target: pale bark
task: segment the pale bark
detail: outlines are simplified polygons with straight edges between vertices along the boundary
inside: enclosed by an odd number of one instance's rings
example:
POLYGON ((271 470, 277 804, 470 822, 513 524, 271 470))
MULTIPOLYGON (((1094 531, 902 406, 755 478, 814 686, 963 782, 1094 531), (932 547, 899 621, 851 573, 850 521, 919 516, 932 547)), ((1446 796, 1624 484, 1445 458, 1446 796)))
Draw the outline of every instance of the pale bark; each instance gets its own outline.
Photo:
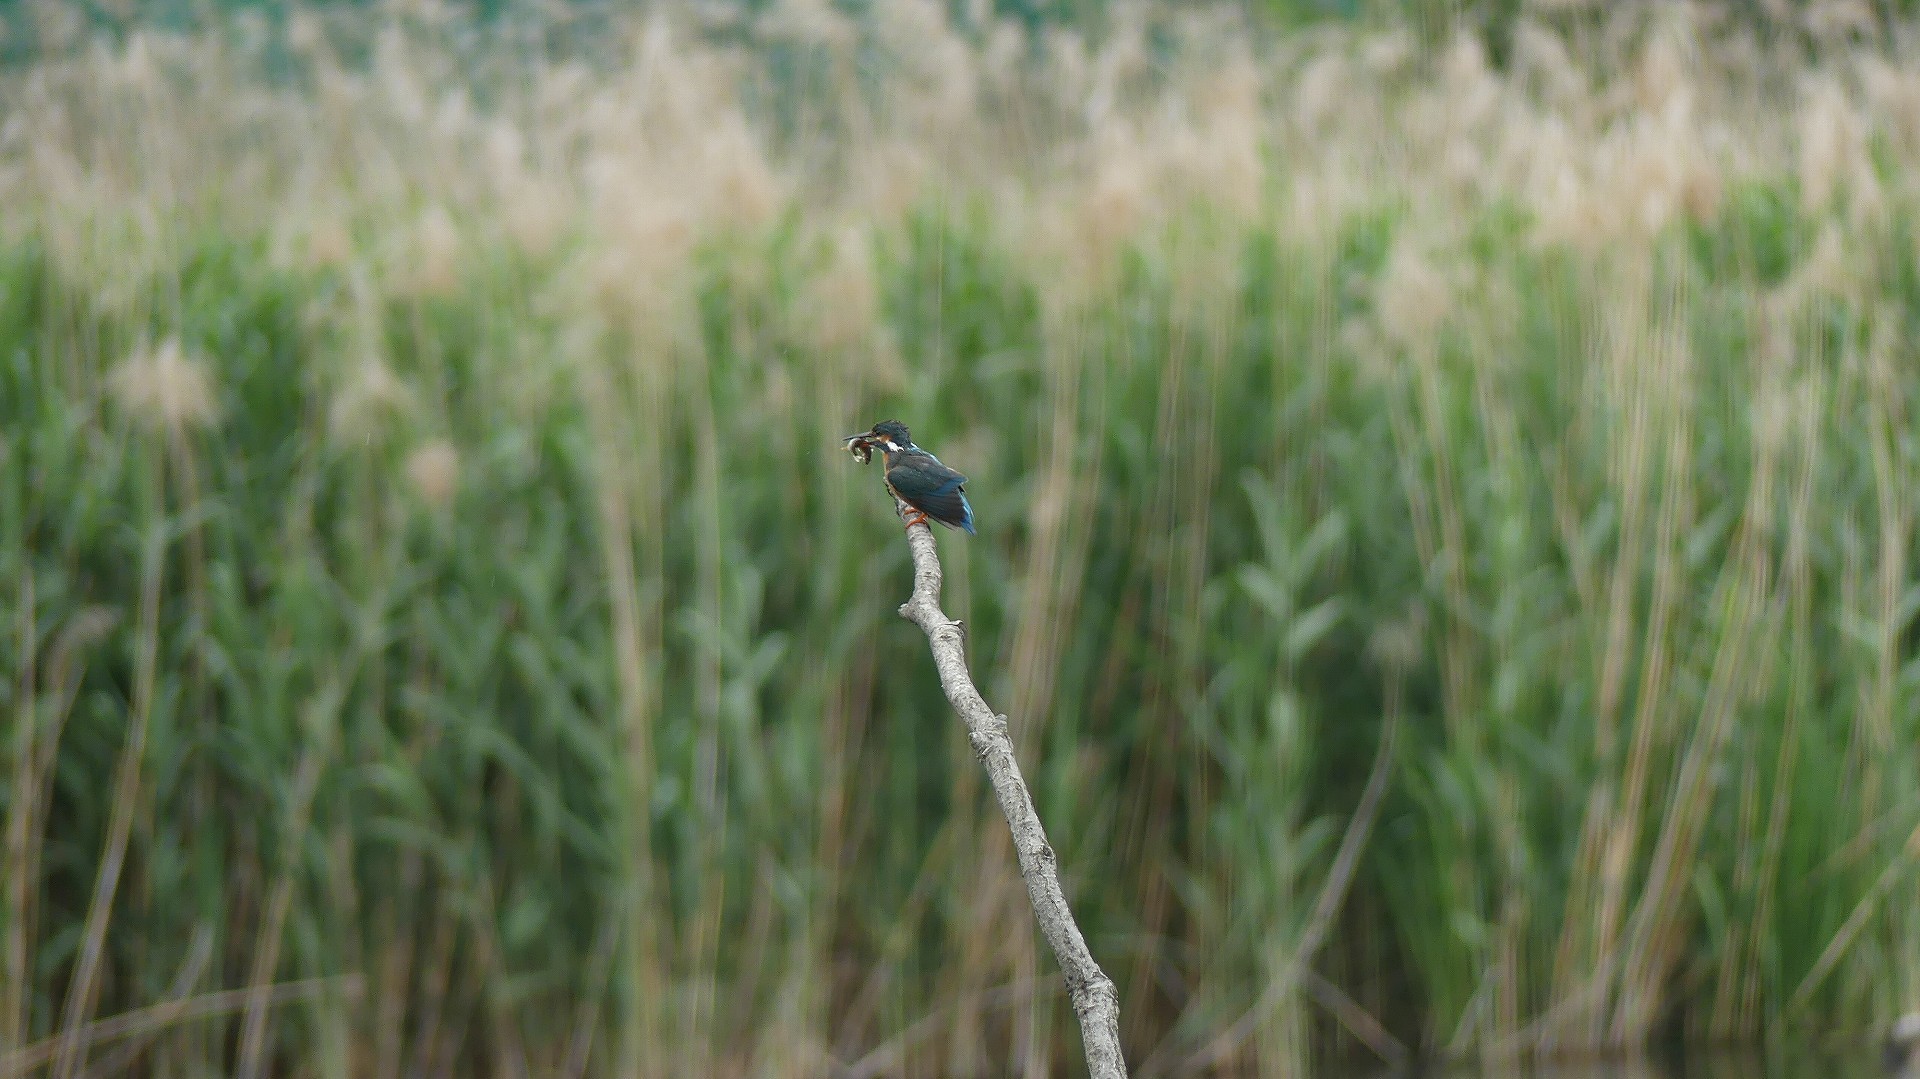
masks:
POLYGON ((1118 1034, 1119 1004, 1114 984, 1094 961, 1064 897, 1057 873, 1057 858, 1047 839, 1014 755, 1006 716, 993 713, 976 689, 965 664, 963 627, 946 616, 939 606, 943 575, 930 525, 923 522, 908 527, 906 533, 915 569, 914 590, 898 613, 919 626, 926 634, 945 694, 967 726, 972 748, 983 764, 1011 830, 1019 864, 1040 929, 1060 965, 1081 1032, 1090 1075, 1095 1079, 1124 1079, 1127 1075, 1118 1034))

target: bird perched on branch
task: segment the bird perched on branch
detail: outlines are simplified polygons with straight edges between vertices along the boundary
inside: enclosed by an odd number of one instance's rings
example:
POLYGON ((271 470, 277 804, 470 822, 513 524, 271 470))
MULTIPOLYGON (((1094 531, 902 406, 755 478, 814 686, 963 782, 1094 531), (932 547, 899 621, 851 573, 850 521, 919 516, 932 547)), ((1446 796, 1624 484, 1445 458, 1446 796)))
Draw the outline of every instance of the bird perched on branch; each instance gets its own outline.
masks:
POLYGON ((934 455, 914 445, 906 425, 895 419, 876 423, 869 432, 846 437, 843 441, 847 449, 862 463, 868 462, 875 447, 884 452, 884 479, 890 491, 911 508, 904 524, 908 527, 931 520, 975 535, 972 511, 964 492, 965 476, 941 463, 934 455))

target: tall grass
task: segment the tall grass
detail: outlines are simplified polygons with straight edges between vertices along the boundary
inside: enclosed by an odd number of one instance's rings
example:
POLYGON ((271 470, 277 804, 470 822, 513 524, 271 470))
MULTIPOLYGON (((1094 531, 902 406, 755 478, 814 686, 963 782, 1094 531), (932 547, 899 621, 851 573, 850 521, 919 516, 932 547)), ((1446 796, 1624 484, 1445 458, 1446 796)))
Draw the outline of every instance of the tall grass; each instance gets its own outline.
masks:
POLYGON ((1149 1071, 1295 1072, 1364 1043, 1495 1059, 1864 1027, 1920 996, 1920 656, 1916 656, 1914 343, 1920 330, 1920 81, 1911 25, 1885 39, 1818 17, 1780 41, 1694 8, 1516 23, 1504 69, 1469 35, 1431 51, 1394 31, 1254 34, 1226 17, 1147 13, 1101 37, 954 32, 934 5, 901 4, 856 21, 806 4, 719 26, 666 15, 609 29, 581 53, 518 21, 482 34, 432 8, 319 14, 53 47, 0 89, 0 706, 10 718, 0 761, 0 1070, 143 1067, 157 1074, 1041 1075, 1075 1059, 1077 1038, 988 795, 898 604, 910 567, 874 477, 837 451, 837 437, 893 415, 970 476, 982 534, 941 543, 982 690, 1008 714, 1078 915, 1121 991, 1128 1051, 1149 1071), (1383 810, 1325 946, 1307 955, 1316 905, 1388 722, 1399 729, 1383 810))

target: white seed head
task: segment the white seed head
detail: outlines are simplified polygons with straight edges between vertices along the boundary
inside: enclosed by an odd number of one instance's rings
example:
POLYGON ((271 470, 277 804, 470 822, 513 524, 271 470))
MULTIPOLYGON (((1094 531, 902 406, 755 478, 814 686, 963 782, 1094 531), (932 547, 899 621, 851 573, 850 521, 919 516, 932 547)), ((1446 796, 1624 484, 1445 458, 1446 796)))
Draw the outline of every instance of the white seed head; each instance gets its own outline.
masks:
POLYGON ((1430 347, 1433 337, 1448 318, 1453 302, 1452 290, 1446 278, 1414 241, 1403 235, 1396 242, 1375 292, 1375 309, 1382 330, 1389 343, 1411 352, 1430 347))
POLYGON ((405 475, 423 501, 434 507, 443 507, 450 503, 458 488, 460 466, 458 453, 452 444, 444 439, 435 439, 424 443, 413 450, 406 459, 404 466, 405 475))
POLYGON ((1852 176, 1871 169, 1866 156, 1866 142, 1858 114, 1845 90, 1835 80, 1824 78, 1811 82, 1805 94, 1798 119, 1799 151, 1799 176, 1803 206, 1811 213, 1823 211, 1835 197, 1845 191, 1852 176))
POLYGON ((516 182, 511 193, 504 196, 503 223, 507 235, 522 252, 537 257, 546 255, 554 249, 567 227, 567 211, 562 197, 547 184, 531 180, 516 182))
POLYGON ((138 422, 150 428, 178 432, 188 428, 207 426, 215 420, 218 410, 214 386, 203 362, 186 354, 177 337, 169 337, 156 348, 141 349, 122 362, 110 376, 110 388, 120 407, 138 422))
POLYGON ((1907 66, 1872 58, 1863 63, 1861 73, 1863 88, 1875 115, 1876 124, 1909 154, 1920 148, 1920 71, 1909 70, 1907 66))
POLYGON ((336 218, 329 217, 314 221, 309 225, 306 240, 308 265, 317 268, 338 267, 347 264, 353 252, 352 237, 345 223, 336 218))
POLYGON ((443 206, 435 205, 428 208, 417 221, 413 236, 413 259, 410 286, 416 296, 447 296, 454 292, 460 280, 461 237, 450 213, 443 206))
POLYGON ((841 50, 853 47, 859 40, 858 29, 852 21, 836 10, 825 0, 779 0, 767 12, 756 27, 756 32, 769 39, 790 41, 800 44, 841 50))
POLYGON ((1138 156, 1130 152, 1105 155, 1090 191, 1082 204, 1081 226, 1083 239, 1096 259, 1105 260, 1138 231, 1147 211, 1150 197, 1138 156))
POLYGON ((328 426, 334 437, 349 442, 370 440, 384 429, 390 420, 408 410, 414 401, 411 392, 383 361, 369 357, 334 397, 329 409, 328 426))

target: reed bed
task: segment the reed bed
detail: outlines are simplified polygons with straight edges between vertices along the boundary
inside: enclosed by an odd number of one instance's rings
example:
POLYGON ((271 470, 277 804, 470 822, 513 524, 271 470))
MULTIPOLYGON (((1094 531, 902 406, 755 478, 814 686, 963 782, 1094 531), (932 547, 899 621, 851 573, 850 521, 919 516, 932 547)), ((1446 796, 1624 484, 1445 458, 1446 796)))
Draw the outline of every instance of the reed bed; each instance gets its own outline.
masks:
POLYGON ((910 567, 876 477, 838 452, 837 437, 894 416, 969 476, 981 535, 940 540, 982 691, 1006 711, 1091 949, 1118 983, 1135 1074, 1303 1074, 1319 1061, 1412 1051, 1491 1060, 1858 1030, 1920 1000, 1920 592, 1914 567, 1920 318, 1920 26, 1850 22, 1837 4, 1764 34, 1707 6, 1519 8, 1495 61, 1480 37, 1350 27, 1264 28, 1225 14, 1117 9, 1098 34, 995 23, 909 0, 855 18, 800 2, 748 19, 687 12, 470 23, 432 5, 228 18, 192 32, 79 37, 54 5, 16 16, 39 58, 0 73, 0 624, 0 1074, 943 1076, 1060 1074, 1079 1047, 998 819, 914 631, 895 616, 910 567), (1387 732, 1387 792, 1338 906, 1319 902, 1387 732))

